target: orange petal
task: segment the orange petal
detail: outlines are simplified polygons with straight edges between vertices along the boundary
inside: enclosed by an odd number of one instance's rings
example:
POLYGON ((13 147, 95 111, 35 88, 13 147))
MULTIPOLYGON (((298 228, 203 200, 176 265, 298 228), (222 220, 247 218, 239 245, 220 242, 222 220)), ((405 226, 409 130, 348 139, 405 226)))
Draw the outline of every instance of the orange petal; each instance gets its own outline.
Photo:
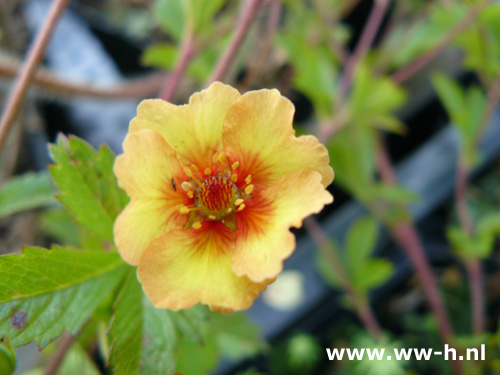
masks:
POLYGON ((254 283, 246 277, 238 277, 232 270, 230 257, 234 250, 234 232, 219 223, 209 223, 205 222, 200 229, 173 230, 152 242, 143 254, 140 260, 138 270, 138 277, 146 294, 157 308, 166 308, 177 310, 191 307, 198 303, 207 304, 212 310, 221 311, 227 311, 241 310, 250 307, 254 300, 268 283, 254 283))
POLYGON ((312 214, 320 212, 324 205, 332 202, 333 198, 321 183, 322 177, 317 171, 301 170, 284 176, 269 188, 256 196, 246 201, 247 207, 238 214, 238 227, 236 243, 236 250, 232 258, 233 269, 238 276, 246 275, 253 281, 257 282, 276 277, 283 267, 283 261, 295 250, 295 237, 289 230, 291 226, 299 228, 304 218, 312 214))
POLYGON ((295 137, 293 127, 294 105, 276 90, 260 90, 246 93, 233 103, 229 108, 223 124, 223 142, 225 151, 236 161, 240 163, 239 174, 246 175, 251 174, 253 183, 261 187, 268 186, 286 174, 297 170, 306 169, 318 171, 322 177, 322 184, 326 187, 333 181, 333 171, 329 164, 329 158, 327 150, 312 136, 295 137))
POLYGON ((160 99, 146 100, 139 105, 137 117, 132 120, 130 126, 130 131, 134 132, 143 129, 152 129, 161 134, 164 138, 176 151, 180 160, 188 166, 195 163, 201 171, 211 167, 211 158, 214 152, 222 151, 222 122, 230 105, 240 97, 239 91, 229 86, 216 81, 208 88, 191 96, 188 105, 177 106, 160 99))
POLYGON ((175 189, 171 179, 177 186, 184 175, 174 151, 159 134, 151 130, 145 130, 129 134, 124 143, 124 154, 120 155, 115 162, 114 169, 119 185, 127 191, 128 195, 132 198, 131 202, 116 220, 114 227, 115 242, 123 258, 131 264, 137 264, 139 257, 152 240, 173 228, 184 225, 187 219, 178 212, 179 206, 187 202, 187 196, 175 189))

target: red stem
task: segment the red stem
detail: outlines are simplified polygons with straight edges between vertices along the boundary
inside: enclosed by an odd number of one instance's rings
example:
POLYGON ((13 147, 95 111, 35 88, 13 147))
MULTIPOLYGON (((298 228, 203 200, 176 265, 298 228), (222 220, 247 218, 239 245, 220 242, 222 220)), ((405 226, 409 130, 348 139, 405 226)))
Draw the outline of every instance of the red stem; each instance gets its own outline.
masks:
POLYGON ((481 262, 479 259, 472 259, 466 263, 466 265, 470 281, 470 289, 472 298, 473 316, 473 330, 474 334, 478 334, 484 332, 485 322, 484 299, 483 284, 483 280, 481 262))
POLYGON ((195 52, 194 44, 194 40, 191 34, 189 34, 183 43, 181 49, 181 53, 174 72, 167 77, 165 84, 160 93, 160 98, 166 101, 170 102, 173 98, 174 94, 177 89, 181 79, 189 63, 193 57, 195 52))
POLYGON ((373 42, 390 2, 389 0, 375 0, 374 5, 372 9, 359 41, 356 46, 354 53, 349 58, 346 63, 345 69, 340 81, 340 93, 342 97, 345 96, 348 91, 352 81, 354 73, 360 61, 362 61, 373 42))
POLYGON ((470 27, 484 7, 492 1, 490 0, 486 0, 476 4, 464 18, 464 19, 447 32, 440 42, 426 53, 424 55, 398 70, 392 75, 392 79, 398 84, 402 83, 419 71, 429 63, 446 48, 465 30, 470 27))
POLYGON ((229 67, 233 61, 246 35, 263 0, 249 0, 249 4, 243 10, 235 32, 229 44, 217 63, 213 73, 208 82, 209 84, 215 81, 219 81, 223 79, 229 67))
POLYGON ((9 133, 21 107, 30 84, 43 57, 46 48, 58 20, 68 5, 69 0, 54 0, 47 16, 41 28, 38 32, 34 41, 30 46, 28 51, 26 60, 21 67, 18 77, 12 89, 9 94, 0 122, 0 153, 5 145, 9 133))
POLYGON ((354 287, 351 280, 344 267, 341 259, 336 249, 328 238, 328 237, 321 227, 313 217, 309 217, 304 220, 304 226, 308 232, 327 262, 328 262, 339 281, 342 288, 352 299, 354 308, 363 324, 374 339, 379 340, 383 337, 383 332, 366 298, 358 293, 354 287))

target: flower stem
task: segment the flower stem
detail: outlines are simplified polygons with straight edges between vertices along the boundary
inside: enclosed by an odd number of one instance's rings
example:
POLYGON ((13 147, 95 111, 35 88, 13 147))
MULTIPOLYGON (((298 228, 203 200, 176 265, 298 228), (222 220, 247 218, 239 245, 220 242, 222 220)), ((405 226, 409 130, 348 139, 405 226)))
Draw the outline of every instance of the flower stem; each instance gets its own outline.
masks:
POLYGON ((343 266, 340 255, 321 227, 313 217, 309 217, 304 220, 304 225, 313 240, 316 244, 319 250, 331 267, 342 288, 351 298, 354 308, 363 324, 375 340, 379 340, 383 337, 383 332, 374 314, 366 297, 359 294, 354 287, 350 278, 343 266))
POLYGON ((217 63, 212 75, 208 81, 208 85, 213 82, 222 80, 228 69, 232 63, 246 35, 263 0, 248 0, 247 6, 243 8, 236 30, 228 46, 217 63))
POLYGON ((456 25, 447 32, 441 40, 436 45, 423 55, 395 72, 392 74, 392 78, 396 83, 401 84, 411 77, 423 68, 444 50, 464 31, 471 26, 485 6, 489 4, 492 0, 486 0, 476 4, 464 18, 456 25))
POLYGON ((57 349, 47 366, 45 370, 44 375, 55 375, 60 366, 64 360, 65 356, 75 340, 75 337, 69 334, 66 334, 61 337, 57 349))
POLYGON ((44 53, 57 22, 69 3, 69 0, 54 0, 51 6, 48 14, 42 26, 38 32, 34 41, 29 48, 26 59, 21 68, 17 79, 12 89, 9 94, 0 122, 0 153, 5 145, 9 133, 21 107, 30 84, 43 57, 44 53))
POLYGON ((363 30, 359 41, 356 46, 354 53, 348 58, 343 74, 340 80, 340 94, 342 97, 346 95, 352 82, 355 70, 359 63, 362 61, 373 42, 389 5, 391 1, 387 0, 375 0, 367 22, 363 30))
POLYGON ((194 43, 194 39, 192 33, 188 33, 188 34, 182 45, 179 59, 175 68, 174 72, 167 77, 164 85, 162 89, 160 94, 160 98, 166 101, 170 102, 173 98, 174 94, 177 89, 181 79, 190 61, 193 57, 195 52, 194 43))
POLYGON ((481 263, 480 259, 470 259, 466 264, 467 271, 469 276, 470 284, 470 290, 472 298, 473 318, 473 333, 478 334, 483 332, 485 325, 484 297, 483 286, 483 277, 481 263))

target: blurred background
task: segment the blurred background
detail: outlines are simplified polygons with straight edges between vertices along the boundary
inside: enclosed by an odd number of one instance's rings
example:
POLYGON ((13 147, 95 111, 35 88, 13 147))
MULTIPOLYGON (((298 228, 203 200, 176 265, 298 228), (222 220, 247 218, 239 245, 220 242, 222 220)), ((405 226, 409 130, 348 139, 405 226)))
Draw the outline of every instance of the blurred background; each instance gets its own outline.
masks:
MULTIPOLYGON (((241 91, 275 87, 297 107, 294 122, 297 134, 315 134, 327 146, 336 175, 331 191, 336 201, 296 233, 299 246, 282 273, 246 313, 253 325, 234 321, 229 330, 239 337, 218 336, 218 350, 178 348, 184 375, 211 374, 281 375, 362 374, 457 374, 461 372, 438 356, 429 361, 328 361, 325 347, 391 347, 442 348, 443 318, 436 318, 434 305, 428 303, 429 288, 439 292, 458 348, 487 343, 487 361, 462 363, 462 374, 500 374, 500 284, 498 235, 500 231, 500 114, 497 110, 500 86, 500 2, 480 0, 265 0, 259 1, 191 0, 72 0, 57 25, 38 71, 30 85, 22 107, 0 152, 0 254, 19 252, 25 244, 49 246, 53 243, 91 242, 53 198, 56 190, 46 169, 51 162, 46 146, 60 132, 77 135, 96 147, 106 142, 117 154, 140 100, 159 96, 183 105, 214 76, 241 91), (220 61, 229 48, 235 48, 235 56, 226 67, 220 61), (197 354, 190 361, 182 350, 197 354)), ((0 5, 0 107, 2 111, 30 43, 44 21, 52 0, 1 0, 0 5)), ((88 337, 71 360, 80 366, 81 375, 110 374, 93 339, 88 337)), ((43 374, 37 368, 51 352, 50 346, 40 354, 34 344, 17 349, 17 374, 43 374)))

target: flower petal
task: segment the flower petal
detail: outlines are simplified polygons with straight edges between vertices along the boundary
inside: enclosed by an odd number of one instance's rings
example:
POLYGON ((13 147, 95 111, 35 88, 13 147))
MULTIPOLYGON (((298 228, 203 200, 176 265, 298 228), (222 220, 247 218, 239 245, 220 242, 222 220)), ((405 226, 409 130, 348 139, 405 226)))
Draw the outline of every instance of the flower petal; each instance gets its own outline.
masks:
POLYGON ((302 136, 297 138, 293 129, 294 106, 289 100, 280 95, 278 90, 260 90, 246 93, 231 105, 224 120, 223 129, 223 142, 225 151, 235 160, 239 161, 240 165, 239 173, 243 175, 251 174, 253 183, 264 187, 288 173, 302 169, 308 169, 318 171, 322 177, 322 184, 326 187, 333 181, 333 171, 329 164, 329 158, 327 150, 312 136, 302 136))
POLYGON ((283 260, 289 256, 295 248, 295 236, 288 230, 291 226, 299 228, 304 218, 314 213, 318 213, 324 205, 332 202, 333 198, 321 183, 322 177, 317 171, 302 170, 285 175, 268 189, 246 201, 247 207, 242 211, 238 213, 238 228, 236 242, 236 250, 232 258, 233 269, 238 276, 246 275, 253 281, 258 282, 275 277, 282 270, 283 260))
POLYGON ((153 239, 165 233, 175 227, 182 227, 187 220, 186 216, 179 213, 179 207, 187 202, 188 197, 176 188, 183 180, 184 173, 176 157, 175 152, 159 134, 151 130, 145 130, 129 134, 124 143, 124 154, 120 155, 115 162, 114 169, 119 185, 127 191, 132 200, 116 220, 114 227, 115 242, 121 255, 128 263, 136 265, 142 252, 153 239))
POLYGON ((216 81, 208 88, 191 96, 188 105, 177 106, 160 99, 146 100, 139 105, 137 117, 132 120, 130 126, 130 131, 134 132, 143 129, 152 129, 161 134, 171 147, 175 149, 180 160, 188 166, 194 164, 203 169, 210 166, 213 153, 222 150, 222 122, 230 105, 240 97, 239 91, 229 86, 216 81))
POLYGON ((132 200, 129 204, 116 220, 114 227, 114 236, 116 245, 123 259, 130 264, 137 265, 140 257, 143 252, 152 240, 168 232, 173 228, 183 227, 186 222, 186 215, 180 215, 178 207, 172 206, 168 206, 168 201, 160 199, 140 199, 136 200, 132 200))
POLYGON ((248 308, 261 291, 266 287, 267 283, 254 283, 246 277, 239 277, 232 271, 230 257, 234 250, 234 232, 221 224, 205 222, 201 229, 172 230, 167 234, 153 241, 143 254, 140 260, 138 270, 138 277, 146 294, 157 308, 166 308, 177 310, 191 307, 198 303, 207 304, 212 310, 229 312, 248 308))

